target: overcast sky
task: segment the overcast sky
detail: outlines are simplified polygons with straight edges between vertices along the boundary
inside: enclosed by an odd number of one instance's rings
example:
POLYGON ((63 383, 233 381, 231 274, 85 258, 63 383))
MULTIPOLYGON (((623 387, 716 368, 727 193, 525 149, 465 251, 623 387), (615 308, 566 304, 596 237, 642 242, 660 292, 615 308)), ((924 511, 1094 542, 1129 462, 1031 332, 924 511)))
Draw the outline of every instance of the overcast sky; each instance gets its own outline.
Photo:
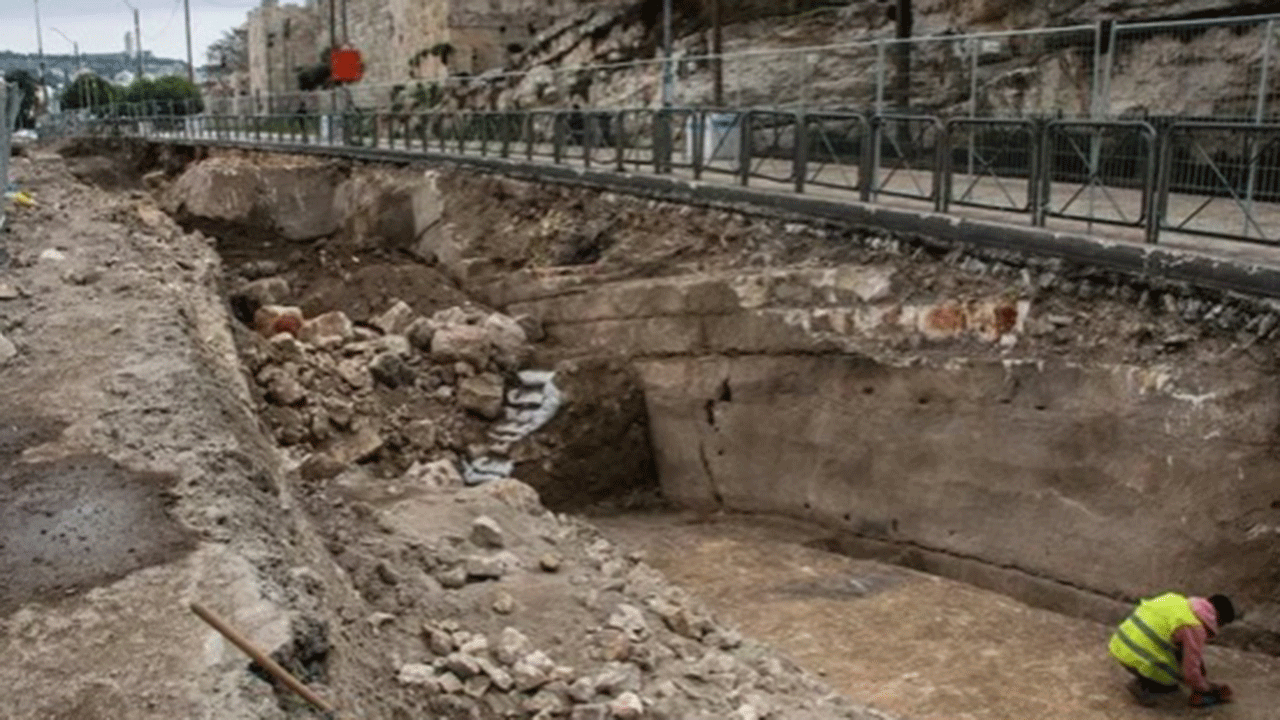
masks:
MULTIPOLYGON (((52 29, 57 29, 79 44, 82 53, 124 52, 124 33, 133 31, 132 12, 122 0, 38 0, 44 52, 54 54, 71 54, 73 45, 52 29)), ((161 57, 186 60, 186 45, 182 0, 129 0, 139 10, 143 48, 161 57)), ((258 5, 260 0, 190 0, 194 59, 197 66, 204 63, 204 50, 226 30, 244 22, 248 10, 258 5)), ((34 0, 0 0, 0 50, 35 53, 37 48, 34 0)))

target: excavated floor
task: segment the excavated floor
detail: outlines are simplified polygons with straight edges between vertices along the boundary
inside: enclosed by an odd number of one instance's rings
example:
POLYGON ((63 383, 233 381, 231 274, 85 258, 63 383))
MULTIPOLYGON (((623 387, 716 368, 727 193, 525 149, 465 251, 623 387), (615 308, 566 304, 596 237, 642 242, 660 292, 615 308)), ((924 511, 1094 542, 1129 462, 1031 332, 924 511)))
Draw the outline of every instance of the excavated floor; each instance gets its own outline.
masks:
POLYGON ((1001 595, 899 567, 851 559, 805 546, 821 537, 821 532, 797 523, 746 516, 698 517, 674 512, 596 517, 593 521, 621 547, 645 550, 648 560, 674 582, 690 589, 727 621, 737 623, 744 632, 773 644, 847 696, 898 717, 919 720, 1008 720, 1015 717, 1043 720, 1139 720, 1148 718, 1212 716, 1231 720, 1261 720, 1275 717, 1275 700, 1280 697, 1280 658, 1211 646, 1206 655, 1211 680, 1230 683, 1238 701, 1207 711, 1188 708, 1185 693, 1151 710, 1136 705, 1124 689, 1127 677, 1110 662, 1105 649, 1110 627, 1033 608, 1001 595))

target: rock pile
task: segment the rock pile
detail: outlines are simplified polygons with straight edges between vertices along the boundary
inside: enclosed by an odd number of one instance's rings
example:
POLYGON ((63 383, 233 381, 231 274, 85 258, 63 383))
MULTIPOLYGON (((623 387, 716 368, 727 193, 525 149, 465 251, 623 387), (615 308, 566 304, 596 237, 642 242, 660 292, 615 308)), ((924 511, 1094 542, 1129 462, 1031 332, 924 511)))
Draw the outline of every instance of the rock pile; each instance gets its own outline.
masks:
POLYGON ((644 718, 655 720, 827 720, 881 717, 852 705, 788 661, 717 620, 684 591, 672 585, 644 561, 643 553, 621 551, 583 521, 544 510, 531 487, 508 478, 472 488, 434 485, 406 476, 395 481, 378 480, 356 469, 341 476, 321 504, 377 526, 378 533, 360 533, 342 520, 328 529, 345 540, 336 558, 368 603, 366 627, 377 628, 377 643, 388 658, 386 674, 397 687, 397 703, 409 714, 428 712, 432 717, 597 720, 644 718))
POLYGON ((519 406, 529 389, 528 371, 521 377, 532 350, 525 331, 518 320, 474 306, 452 307, 424 318, 400 300, 366 323, 355 323, 340 309, 306 318, 298 307, 289 305, 290 287, 282 277, 268 277, 247 282, 232 295, 232 303, 242 316, 251 316, 254 333, 246 333, 241 351, 259 397, 259 411, 279 444, 307 452, 301 474, 310 481, 331 478, 353 463, 378 461, 392 472, 402 472, 415 463, 445 458, 458 463, 502 464, 514 439, 509 432, 488 433, 490 423, 528 411, 519 406), (511 413, 507 413, 507 388, 513 389, 511 413))

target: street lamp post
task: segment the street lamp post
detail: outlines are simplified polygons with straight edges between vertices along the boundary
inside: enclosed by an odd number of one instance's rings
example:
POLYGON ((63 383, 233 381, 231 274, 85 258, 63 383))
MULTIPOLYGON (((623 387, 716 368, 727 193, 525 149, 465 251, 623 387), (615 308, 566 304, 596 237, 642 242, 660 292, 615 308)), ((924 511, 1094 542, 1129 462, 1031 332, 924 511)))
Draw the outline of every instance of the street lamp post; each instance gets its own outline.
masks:
POLYGON ((188 79, 194 86, 195 80, 193 58, 191 30, 190 0, 184 0, 184 8, 186 32, 187 67, 188 73, 188 79))
MULTIPOLYGON (((75 58, 75 71, 70 82, 73 84, 79 72, 82 68, 78 46, 78 42, 74 41, 57 28, 51 27, 51 30, 59 35, 73 45, 73 49, 75 58)), ((83 108, 87 106, 84 95, 86 86, 82 84, 80 89, 81 97, 81 107, 83 108)))
MULTIPOLYGON (((72 44, 72 50, 76 51, 76 73, 72 73, 72 79, 70 79, 70 85, 76 84, 76 77, 84 67, 79 60, 79 43, 68 37, 66 33, 55 27, 51 27, 50 29, 62 36, 64 40, 72 44)), ((81 108, 88 108, 88 104, 87 97, 83 95, 87 90, 86 83, 81 83, 79 90, 81 93, 81 108)))

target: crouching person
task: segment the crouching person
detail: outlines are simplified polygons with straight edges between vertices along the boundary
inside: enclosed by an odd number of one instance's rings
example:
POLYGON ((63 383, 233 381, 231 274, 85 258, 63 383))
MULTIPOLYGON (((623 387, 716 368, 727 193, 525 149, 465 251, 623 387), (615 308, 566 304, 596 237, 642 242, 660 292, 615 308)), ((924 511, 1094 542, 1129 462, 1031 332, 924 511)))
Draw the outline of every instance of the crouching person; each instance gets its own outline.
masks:
POLYGON ((1209 682, 1203 659, 1204 646, 1217 635, 1221 627, 1235 620, 1236 614, 1231 600, 1224 595, 1214 595, 1209 598, 1189 597, 1170 592, 1142 600, 1113 634, 1109 644, 1109 652, 1134 678, 1128 688, 1138 702, 1147 706, 1155 705, 1159 698, 1177 692, 1180 683, 1185 683, 1191 691, 1190 705, 1202 707, 1231 701, 1232 692, 1228 685, 1209 682))

